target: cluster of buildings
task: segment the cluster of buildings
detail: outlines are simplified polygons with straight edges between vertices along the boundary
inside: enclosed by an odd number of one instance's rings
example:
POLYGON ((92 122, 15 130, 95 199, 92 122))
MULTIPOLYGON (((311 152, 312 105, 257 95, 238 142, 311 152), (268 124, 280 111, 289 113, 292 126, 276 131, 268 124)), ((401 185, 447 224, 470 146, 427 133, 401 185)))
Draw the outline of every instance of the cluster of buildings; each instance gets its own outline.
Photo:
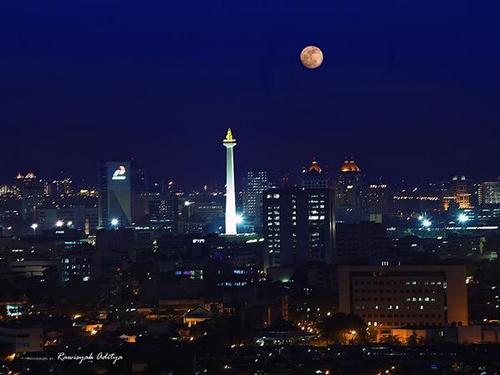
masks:
POLYGON ((0 344, 13 345, 16 352, 47 350, 72 341, 76 332, 90 341, 97 337, 135 344, 143 336, 164 334, 176 340, 195 340, 207 333, 195 331, 199 326, 222 319, 235 319, 246 332, 255 332, 256 343, 289 342, 317 337, 319 323, 338 313, 357 315, 380 342, 396 336, 405 344, 416 338, 446 338, 457 343, 500 343, 500 332, 494 322, 500 321, 500 299, 495 289, 500 286, 500 181, 472 183, 461 175, 446 183, 391 186, 385 182, 369 183, 354 159, 346 159, 335 176, 330 176, 315 159, 303 170, 294 184, 290 175, 277 179, 265 170, 250 170, 238 187, 234 165, 236 140, 229 129, 222 143, 226 150, 226 188, 219 190, 204 186, 201 191, 185 192, 173 182, 148 183, 146 172, 134 161, 110 161, 99 164, 97 187, 79 187, 67 176, 45 181, 33 173, 19 174, 13 184, 0 187, 0 277, 8 287, 0 297, 0 344), (485 300, 490 309, 472 309, 468 296, 472 288, 474 301, 485 300), (489 278, 482 280, 471 269, 487 264, 489 278), (79 312, 54 304, 54 300, 71 301, 67 306, 81 305, 79 312), (296 330, 274 322, 281 319, 296 324, 296 330), (69 325, 61 327, 52 317, 66 318, 69 325), (182 329, 172 328, 171 322, 182 325, 182 329))

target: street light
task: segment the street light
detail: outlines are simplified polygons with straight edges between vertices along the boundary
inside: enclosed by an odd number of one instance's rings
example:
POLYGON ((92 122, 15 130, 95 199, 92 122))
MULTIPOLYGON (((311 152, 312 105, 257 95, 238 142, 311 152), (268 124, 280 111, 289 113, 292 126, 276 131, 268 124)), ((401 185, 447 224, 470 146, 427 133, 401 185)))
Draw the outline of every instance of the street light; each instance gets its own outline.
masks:
POLYGON ((117 218, 113 218, 111 221, 111 225, 115 228, 117 228, 119 224, 119 220, 117 218))
POLYGON ((464 213, 460 213, 462 214, 459 214, 458 219, 459 223, 463 224, 469 221, 469 217, 464 213))
POLYGON ((65 223, 61 220, 58 220, 55 225, 56 227, 61 228, 64 224, 65 223))
POLYGON ((30 226, 34 233, 35 234, 38 227, 38 224, 36 223, 34 223, 30 226))

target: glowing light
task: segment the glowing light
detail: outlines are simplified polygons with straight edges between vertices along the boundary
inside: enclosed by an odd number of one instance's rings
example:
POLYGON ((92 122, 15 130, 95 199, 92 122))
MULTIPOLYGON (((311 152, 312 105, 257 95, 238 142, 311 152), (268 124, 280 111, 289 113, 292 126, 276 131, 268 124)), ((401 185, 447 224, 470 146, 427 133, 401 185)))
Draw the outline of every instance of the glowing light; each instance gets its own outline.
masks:
POLYGON ((458 221, 461 223, 467 223, 465 222, 469 221, 469 217, 466 214, 462 213, 458 215, 458 221))
POLYGON ((35 223, 31 225, 31 229, 33 229, 35 231, 38 227, 38 225, 39 224, 35 223))
POLYGON ((111 225, 114 227, 117 227, 119 224, 119 220, 117 218, 113 218, 111 221, 111 225))
POLYGON ((62 220, 58 220, 55 225, 57 225, 55 226, 59 228, 61 227, 65 224, 64 223, 62 220))
POLYGON ((429 228, 432 224, 432 223, 429 219, 425 218, 422 221, 422 226, 426 228, 429 228))
POLYGON ((115 170, 114 174, 113 172, 112 180, 125 180, 126 178, 126 170, 125 166, 121 165, 115 170))
POLYGON ((72 221, 68 221, 67 224, 68 228, 69 227, 73 226, 73 222, 72 221))
POLYGON ((236 224, 242 224, 244 222, 244 218, 241 214, 237 214, 239 215, 236 215, 236 224))

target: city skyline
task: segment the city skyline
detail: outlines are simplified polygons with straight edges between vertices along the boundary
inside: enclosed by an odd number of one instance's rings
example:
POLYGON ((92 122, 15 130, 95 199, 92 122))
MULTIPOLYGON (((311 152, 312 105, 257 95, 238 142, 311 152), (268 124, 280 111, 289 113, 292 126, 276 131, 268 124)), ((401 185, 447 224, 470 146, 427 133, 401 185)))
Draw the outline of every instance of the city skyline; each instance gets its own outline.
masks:
MULTIPOLYGON (((317 161, 328 177, 335 179, 339 175, 345 161, 352 160, 361 166, 361 173, 368 182, 377 183, 382 182, 397 186, 407 184, 434 184, 447 183, 457 176, 465 176, 468 181, 474 183, 479 183, 487 181, 500 181, 500 173, 492 173, 466 175, 462 173, 457 173, 451 170, 441 175, 428 174, 420 175, 403 174, 385 175, 380 174, 377 169, 373 170, 367 170, 359 159, 351 157, 338 158, 336 165, 332 162, 328 163, 316 157, 312 157, 288 169, 282 168, 270 168, 263 165, 255 166, 241 166, 238 159, 238 166, 234 171, 236 182, 236 191, 241 191, 241 186, 245 179, 248 171, 267 171, 273 183, 278 183, 281 176, 289 176, 293 185, 300 185, 303 172, 313 162, 317 161)), ((224 189, 226 180, 225 169, 218 166, 213 166, 214 173, 204 179, 200 178, 196 180, 189 178, 183 179, 168 173, 162 174, 157 170, 148 168, 141 161, 134 158, 113 158, 109 160, 124 160, 136 162, 144 169, 147 175, 147 181, 149 185, 163 182, 166 186, 169 182, 188 190, 195 190, 202 189, 207 186, 213 189, 224 189)), ((98 178, 95 172, 96 168, 105 161, 100 161, 94 167, 94 173, 89 176, 81 176, 73 170, 62 170, 54 166, 49 169, 45 168, 16 168, 16 174, 0 178, 0 184, 9 185, 15 182, 16 177, 28 174, 33 174, 38 178, 48 180, 64 178, 71 178, 75 183, 90 187, 96 187, 98 183, 98 178)))
POLYGON ((26 0, 0 4, 0 374, 166 374, 173 375, 312 374, 413 375, 438 374, 500 374, 500 89, 500 5, 466 0, 419 1, 279 0, 181 2, 155 1, 76 0, 56 3, 26 0))

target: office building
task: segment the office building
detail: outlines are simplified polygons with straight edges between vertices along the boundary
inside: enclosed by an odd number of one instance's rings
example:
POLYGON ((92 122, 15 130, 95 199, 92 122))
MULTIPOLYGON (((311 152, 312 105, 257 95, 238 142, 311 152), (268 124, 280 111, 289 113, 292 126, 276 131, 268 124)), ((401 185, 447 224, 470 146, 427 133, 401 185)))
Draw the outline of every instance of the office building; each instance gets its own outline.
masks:
POLYGON ((59 208, 42 208, 37 211, 37 222, 41 230, 56 228, 59 225, 66 227, 84 231, 88 228, 89 232, 93 233, 96 229, 98 224, 98 209, 93 207, 86 207, 82 205, 75 205, 71 207, 59 208))
POLYGON ((257 170, 249 170, 245 180, 245 187, 243 199, 243 214, 246 221, 252 224, 256 229, 262 227, 263 192, 269 188, 270 185, 267 171, 257 170))
POLYGON ((43 343, 44 339, 42 327, 33 327, 20 323, 14 322, 16 323, 5 323, 0 326, 0 343, 7 348, 6 349, 15 353, 36 352, 43 352, 43 343))
POLYGON ((146 191, 146 180, 144 171, 133 161, 111 161, 99 165, 99 226, 105 228, 128 226, 141 218, 147 214, 147 198, 144 194, 146 191))
POLYGON ((352 223, 359 222, 363 219, 362 200, 362 177, 360 169, 353 160, 345 160, 341 167, 335 186, 336 211, 337 221, 342 222, 348 222, 352 223))
POLYGON ((335 264, 375 264, 390 250, 391 246, 390 241, 387 235, 386 228, 382 224, 368 221, 359 223, 336 223, 336 245, 333 259, 335 264))
POLYGON ((446 211, 451 208, 456 209, 467 209, 472 207, 470 199, 471 195, 469 191, 468 182, 465 176, 455 176, 450 183, 449 187, 443 199, 443 209, 446 211))
POLYGON ((64 251, 61 257, 61 281, 63 285, 71 285, 78 284, 90 281, 93 277, 93 261, 94 251, 93 247, 84 245, 78 241, 69 242, 69 240, 65 245, 64 251))
POLYGON ((233 149, 236 145, 236 141, 233 137, 231 129, 228 129, 225 139, 223 140, 223 144, 226 149, 226 197, 225 220, 225 234, 229 235, 233 235, 237 234, 237 225, 236 204, 234 176, 234 153, 233 149))
POLYGON ((390 192, 387 184, 383 183, 373 183, 375 184, 370 184, 365 188, 364 195, 364 201, 365 211, 370 215, 370 219, 376 215, 380 215, 381 216, 385 214, 389 211, 391 197, 390 196, 390 192))
POLYGON ((325 188, 329 188, 329 179, 327 175, 323 170, 316 160, 313 160, 310 166, 302 171, 302 186, 307 189, 325 188))
POLYGON ((283 188, 281 189, 271 189, 264 192, 263 222, 264 226, 264 237, 266 253, 265 265, 266 269, 277 267, 297 267, 311 261, 318 261, 331 263, 334 244, 335 230, 334 207, 334 190, 329 188, 317 189, 291 188, 283 188))
POLYGON ((500 181, 493 181, 489 182, 485 182, 481 183, 478 191, 478 195, 479 205, 500 205, 500 181))
POLYGON ((25 175, 19 173, 16 177, 15 185, 19 192, 21 197, 21 217, 26 220, 34 220, 36 217, 36 211, 42 206, 45 193, 45 185, 44 181, 38 178, 33 172, 30 172, 25 175))
POLYGON ((178 198, 175 193, 169 192, 164 192, 160 193, 152 193, 148 195, 148 204, 149 220, 151 224, 157 224, 165 228, 169 232, 175 233, 178 231, 179 211, 179 206, 178 198))
POLYGON ((417 266, 340 266, 338 272, 339 302, 339 312, 355 314, 363 318, 369 327, 388 328, 411 326, 446 326, 454 323, 458 325, 468 325, 467 287, 465 283, 466 275, 464 266, 450 265, 421 265, 417 266))

